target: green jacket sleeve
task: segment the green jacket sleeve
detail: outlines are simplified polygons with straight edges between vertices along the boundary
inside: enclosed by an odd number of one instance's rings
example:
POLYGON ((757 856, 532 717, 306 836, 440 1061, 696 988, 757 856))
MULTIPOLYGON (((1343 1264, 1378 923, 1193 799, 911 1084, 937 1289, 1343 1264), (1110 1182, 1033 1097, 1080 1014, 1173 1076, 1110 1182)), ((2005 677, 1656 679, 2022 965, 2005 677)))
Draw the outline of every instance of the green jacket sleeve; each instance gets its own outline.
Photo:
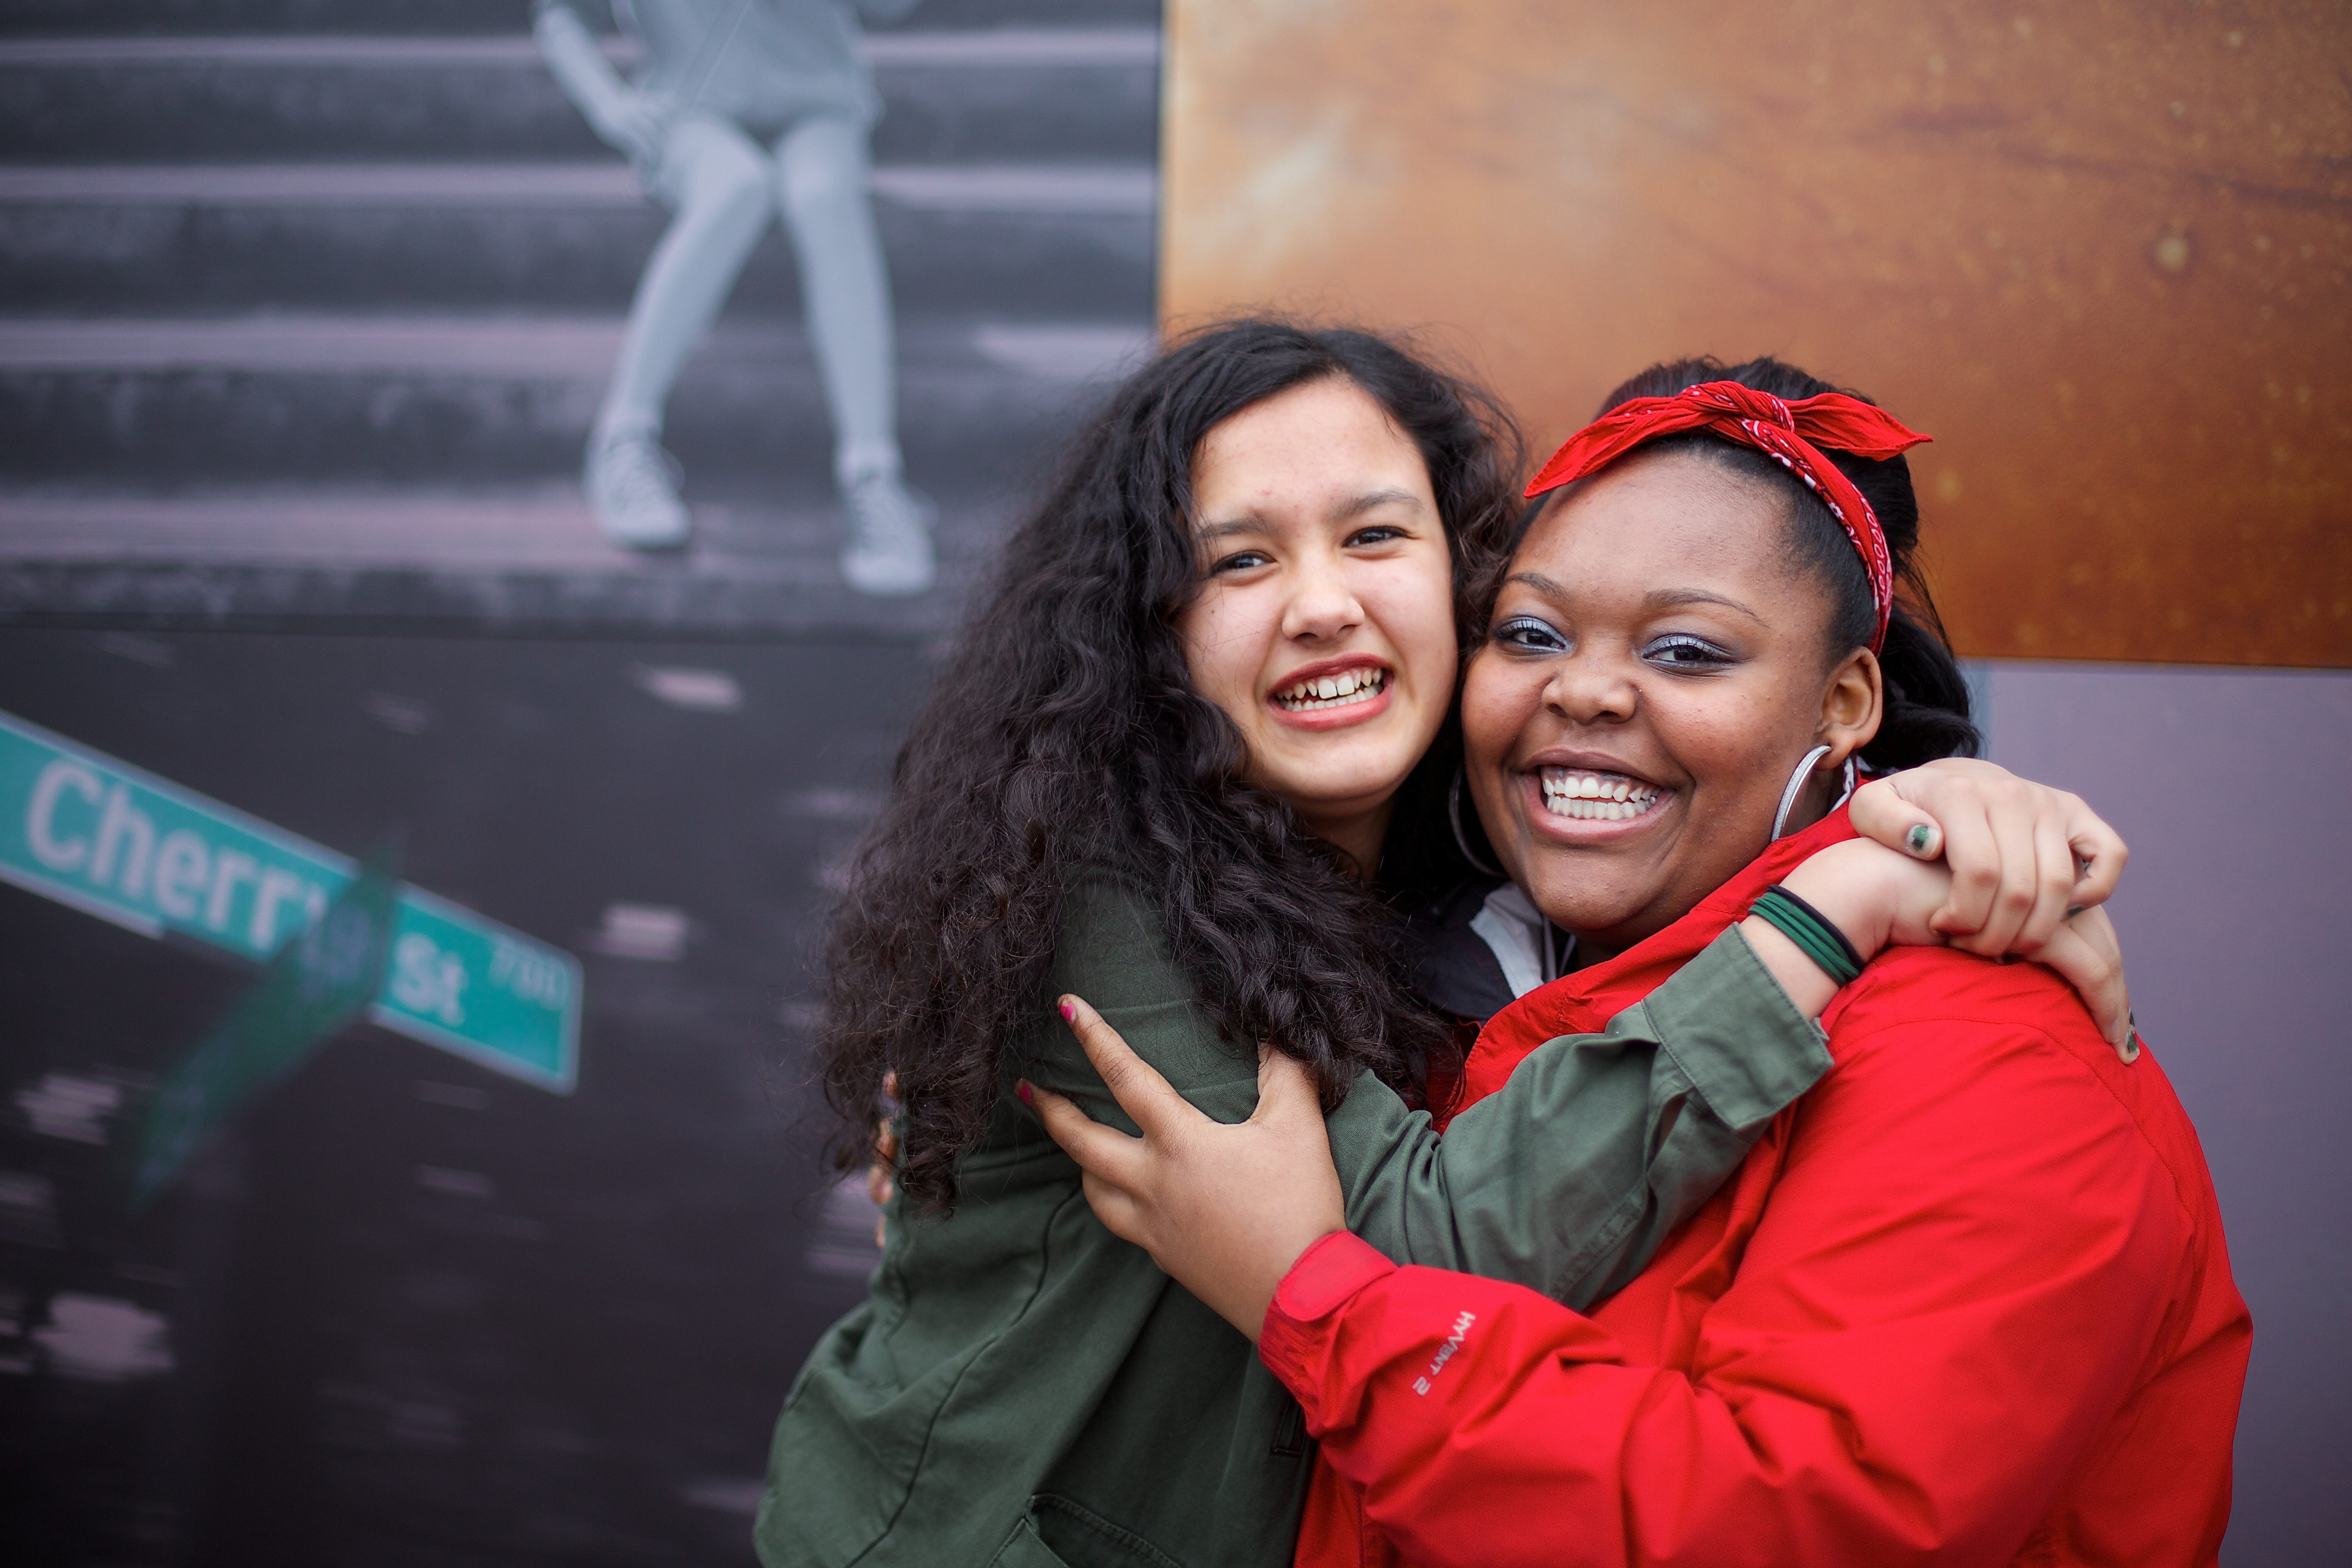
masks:
POLYGON ((1528 1285, 1579 1309, 1621 1287, 1643 1267, 1668 1233, 1699 1208, 1738 1167, 1772 1117, 1810 1088, 1832 1064, 1821 1029, 1799 1013, 1734 928, 1642 1002, 1612 1019, 1603 1034, 1560 1037, 1530 1054, 1499 1090, 1460 1113, 1440 1138, 1423 1112, 1408 1111, 1393 1091, 1365 1075, 1329 1121, 1351 1230, 1398 1261, 1460 1270, 1528 1285))
MULTIPOLYGON (((1572 1306, 1586 1305, 1633 1278, 1675 1226, 1694 1214, 1736 1169, 1773 1116, 1813 1085, 1831 1064, 1822 1030, 1799 1013, 1735 929, 1724 934, 1643 1002, 1613 1017, 1603 1034, 1563 1037, 1534 1051, 1500 1090, 1458 1115, 1443 1136, 1375 1078, 1362 1077, 1328 1121, 1351 1229, 1399 1261, 1473 1272, 1538 1288, 1572 1306)), ((1222 1121, 1244 1121, 1255 1105, 1255 1057, 1219 1038, 1171 957, 1150 904, 1109 877, 1091 878, 1072 889, 1055 984, 1082 995, 1191 1102, 1222 1121)), ((1077 1101, 1094 1119, 1132 1133, 1138 1131, 1104 1088, 1072 1035, 1057 1022, 1032 1038, 1017 1071, 1077 1101)))
MULTIPOLYGON (((1184 1097, 1212 1117, 1229 1122, 1244 1121, 1255 1107, 1256 1056, 1222 1039, 1196 1000, 1191 981, 1171 958, 1156 911, 1141 896, 1108 876, 1095 875, 1079 881, 1067 895, 1054 975, 1054 989, 1080 995, 1184 1097)), ((1047 1028, 1024 1038, 1020 1060, 1009 1065, 1036 1084, 1070 1097, 1096 1120, 1133 1134, 1139 1131, 1106 1089, 1071 1031, 1054 1018, 1047 1028)))

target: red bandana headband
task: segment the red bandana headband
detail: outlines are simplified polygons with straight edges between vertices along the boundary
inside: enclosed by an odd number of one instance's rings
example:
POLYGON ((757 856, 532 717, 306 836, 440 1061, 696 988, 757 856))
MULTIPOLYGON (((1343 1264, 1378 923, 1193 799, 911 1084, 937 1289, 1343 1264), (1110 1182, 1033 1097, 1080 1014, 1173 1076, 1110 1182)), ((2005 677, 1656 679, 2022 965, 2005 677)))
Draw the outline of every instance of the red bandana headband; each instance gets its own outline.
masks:
POLYGON ((1734 382, 1718 381, 1694 385, 1673 396, 1633 398, 1575 434, 1557 450, 1524 492, 1528 499, 1589 476, 1634 448, 1665 437, 1696 430, 1762 452, 1792 472, 1824 503, 1853 543, 1867 573, 1875 613, 1871 651, 1881 653, 1894 603, 1892 562, 1882 527, 1864 498, 1824 454, 1822 447, 1882 461, 1932 438, 1909 430, 1883 410, 1834 392, 1789 402, 1734 382))

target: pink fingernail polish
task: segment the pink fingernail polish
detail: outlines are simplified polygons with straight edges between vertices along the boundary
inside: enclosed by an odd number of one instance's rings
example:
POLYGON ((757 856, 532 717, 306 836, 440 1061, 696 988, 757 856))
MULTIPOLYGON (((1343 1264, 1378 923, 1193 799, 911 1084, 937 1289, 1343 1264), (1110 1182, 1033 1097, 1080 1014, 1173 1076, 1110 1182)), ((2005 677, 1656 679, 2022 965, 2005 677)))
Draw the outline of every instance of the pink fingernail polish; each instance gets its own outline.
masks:
POLYGON ((1075 1016, 1075 1005, 1066 1001, 1058 1004, 1057 1009, 1062 1018, 1066 1022, 1074 1020, 1075 1016))
POLYGON ((1016 1081, 1015 1089, 1016 1096, 1024 1106, 1034 1109, 1034 1092, 1031 1085, 1024 1079, 1016 1081))

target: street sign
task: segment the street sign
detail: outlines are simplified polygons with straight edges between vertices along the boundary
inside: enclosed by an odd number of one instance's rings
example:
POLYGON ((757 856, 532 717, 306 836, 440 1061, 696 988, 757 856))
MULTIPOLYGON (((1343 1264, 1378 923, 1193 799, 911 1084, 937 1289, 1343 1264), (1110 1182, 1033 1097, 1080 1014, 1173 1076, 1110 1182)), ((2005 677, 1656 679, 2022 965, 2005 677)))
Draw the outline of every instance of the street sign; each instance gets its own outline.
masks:
MULTIPOLYGON (((289 940, 320 921, 360 871, 350 858, 0 711, 0 879, 150 937, 177 934, 259 963, 270 960, 289 940)), ((382 984, 366 1006, 370 1018, 385 1027, 553 1092, 570 1092, 575 1079, 582 969, 572 955, 404 883, 394 898, 382 984)))

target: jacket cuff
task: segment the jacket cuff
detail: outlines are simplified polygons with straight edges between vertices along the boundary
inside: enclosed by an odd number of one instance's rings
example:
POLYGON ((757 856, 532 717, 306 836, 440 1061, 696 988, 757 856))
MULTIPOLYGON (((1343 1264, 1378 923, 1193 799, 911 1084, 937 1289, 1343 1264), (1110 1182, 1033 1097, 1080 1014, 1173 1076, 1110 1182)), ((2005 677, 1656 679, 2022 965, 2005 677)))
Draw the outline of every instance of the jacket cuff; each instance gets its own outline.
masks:
POLYGON ((1311 1394, 1317 1385, 1309 1367, 1329 1326, 1322 1322, 1367 1286, 1396 1270, 1398 1266, 1377 1249, 1346 1230, 1328 1234, 1307 1247, 1278 1284, 1261 1328, 1258 1348, 1261 1360, 1314 1416, 1311 1394))
POLYGON ((1719 1121, 1735 1130, 1762 1125, 1813 1087, 1833 1064, 1822 1029, 1798 1010, 1734 925, 1715 940, 1643 1002, 1656 1037, 1719 1121))

